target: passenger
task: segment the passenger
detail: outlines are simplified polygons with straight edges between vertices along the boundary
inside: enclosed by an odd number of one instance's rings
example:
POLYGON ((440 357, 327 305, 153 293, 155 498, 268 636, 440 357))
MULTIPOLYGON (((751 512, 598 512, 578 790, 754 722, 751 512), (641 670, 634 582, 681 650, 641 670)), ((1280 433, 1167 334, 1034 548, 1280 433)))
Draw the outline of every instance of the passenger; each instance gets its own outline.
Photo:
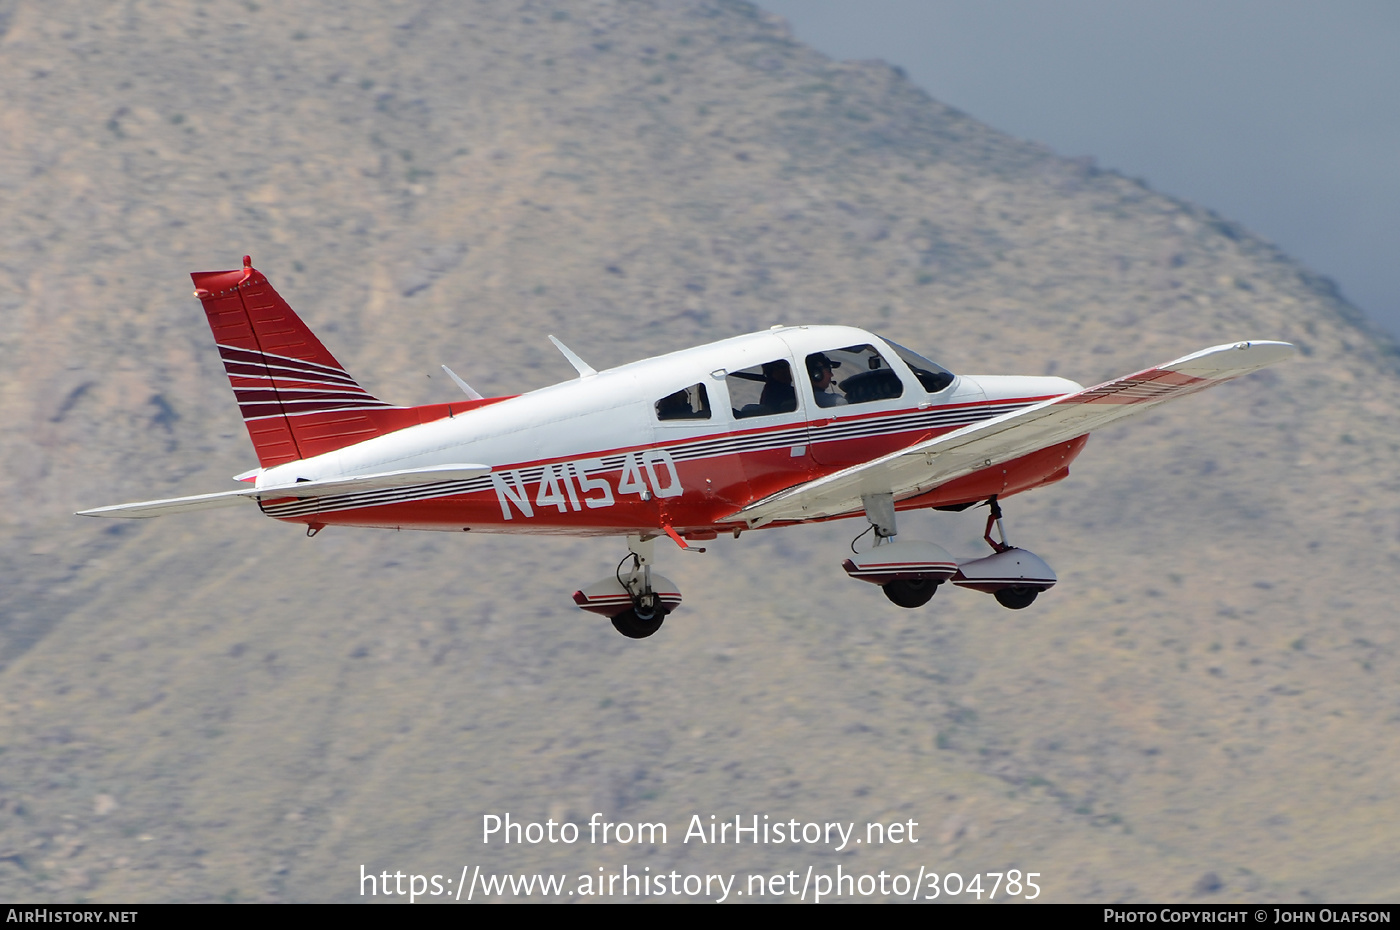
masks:
POLYGON ((693 419, 694 415, 688 395, 688 389, 682 389, 655 402, 656 413, 659 420, 693 419))
POLYGON ((765 384, 760 397, 760 404, 766 413, 785 413, 795 411, 797 407, 796 393, 792 381, 791 369, 786 361, 780 360, 764 364, 762 368, 765 384))

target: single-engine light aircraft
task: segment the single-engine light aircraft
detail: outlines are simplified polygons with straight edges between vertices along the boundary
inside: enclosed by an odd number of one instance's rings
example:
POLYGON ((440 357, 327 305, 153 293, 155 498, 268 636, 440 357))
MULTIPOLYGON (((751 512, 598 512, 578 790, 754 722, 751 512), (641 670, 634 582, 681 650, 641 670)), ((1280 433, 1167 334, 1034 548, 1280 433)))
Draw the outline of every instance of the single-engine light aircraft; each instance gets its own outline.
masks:
POLYGON ((843 562, 850 577, 880 586, 891 602, 908 609, 923 606, 944 582, 991 594, 1006 608, 1025 609, 1057 579, 1041 557, 1007 542, 1000 501, 1063 479, 1093 429, 1291 357, 1296 348, 1280 341, 1246 341, 1218 346, 1090 388, 1056 377, 956 375, 910 349, 858 328, 832 325, 782 326, 597 372, 555 338, 549 338, 579 373, 574 380, 515 396, 484 398, 448 369, 467 397, 454 402, 402 408, 379 400, 351 377, 245 256, 242 269, 191 275, 261 466, 235 477, 246 489, 83 510, 87 516, 142 518, 253 501, 271 518, 305 525, 311 537, 327 526, 626 537, 628 550, 613 575, 573 593, 577 606, 608 617, 625 637, 650 637, 682 600, 677 586, 653 569, 656 540, 668 539, 684 550, 720 534, 865 515, 874 543, 843 562), (987 503, 986 539, 992 554, 959 561, 933 542, 896 539, 897 512, 925 508, 955 511, 987 503))

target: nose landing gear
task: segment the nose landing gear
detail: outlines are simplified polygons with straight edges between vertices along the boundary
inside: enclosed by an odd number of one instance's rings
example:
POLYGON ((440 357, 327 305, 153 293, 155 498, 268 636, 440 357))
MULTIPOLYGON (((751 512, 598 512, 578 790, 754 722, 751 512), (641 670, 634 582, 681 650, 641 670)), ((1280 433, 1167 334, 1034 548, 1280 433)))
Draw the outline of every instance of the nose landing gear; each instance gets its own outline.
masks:
POLYGON ((654 603, 651 607, 631 608, 611 618, 612 624, 617 631, 628 638, 639 639, 649 637, 659 630, 666 616, 666 610, 654 603))
POLYGON ((880 585, 887 598, 898 606, 911 609, 925 606, 946 580, 960 587, 992 594, 1002 606, 1016 611, 1030 606, 1041 592, 1056 584, 1055 572, 1036 554, 1009 545, 1002 519, 1002 512, 995 496, 988 501, 990 508, 984 537, 994 554, 960 563, 936 544, 918 541, 895 542, 895 513, 891 494, 866 495, 863 499, 866 515, 876 539, 874 547, 842 563, 850 577, 880 585), (992 538, 993 527, 999 532, 1000 540, 992 538))
POLYGON ((1028 586, 1019 585, 1000 589, 994 592, 995 599, 1004 607, 1015 610, 1024 609, 1032 604, 1042 589, 1028 586))
POLYGON ((580 608, 609 617, 615 629, 628 638, 639 639, 651 636, 660 629, 666 616, 680 606, 682 599, 678 587, 668 579, 652 570, 655 537, 644 538, 638 535, 628 536, 629 553, 618 565, 613 577, 604 579, 574 593, 573 599, 580 608), (632 566, 624 572, 624 568, 630 560, 632 566))
POLYGON ((1002 520, 1002 512, 996 498, 992 497, 988 502, 990 507, 984 538, 994 551, 994 555, 961 563, 958 572, 951 580, 954 585, 993 594, 999 604, 1009 609, 1019 610, 1030 606, 1041 592, 1054 585, 1057 580, 1055 573, 1041 558, 1028 550, 1016 548, 1008 543, 1002 520), (994 540, 991 535, 995 525, 1001 541, 994 540))

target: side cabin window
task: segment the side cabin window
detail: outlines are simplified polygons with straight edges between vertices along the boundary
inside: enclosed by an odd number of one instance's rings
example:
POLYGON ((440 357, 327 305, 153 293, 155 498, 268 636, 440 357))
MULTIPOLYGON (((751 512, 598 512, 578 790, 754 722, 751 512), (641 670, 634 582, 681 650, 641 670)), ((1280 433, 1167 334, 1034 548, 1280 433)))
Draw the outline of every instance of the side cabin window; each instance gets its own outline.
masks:
POLYGON ((704 383, 698 383, 668 395, 655 402, 656 417, 660 421, 683 420, 704 420, 711 418, 711 411, 704 383))
POLYGON ((797 408, 797 400, 790 363, 782 359, 730 373, 725 377, 734 419, 741 419, 794 412, 797 408))
POLYGON ((851 346, 809 354, 806 358, 806 369, 818 407, 825 408, 866 403, 900 397, 905 389, 899 377, 875 348, 869 344, 851 346))

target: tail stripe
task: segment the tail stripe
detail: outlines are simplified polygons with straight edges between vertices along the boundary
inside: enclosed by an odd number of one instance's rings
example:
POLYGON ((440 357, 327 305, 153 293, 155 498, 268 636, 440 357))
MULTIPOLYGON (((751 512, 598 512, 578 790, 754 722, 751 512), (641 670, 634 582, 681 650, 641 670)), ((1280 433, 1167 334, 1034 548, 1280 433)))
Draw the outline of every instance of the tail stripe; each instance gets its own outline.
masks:
POLYGON ((364 440, 449 415, 471 405, 463 403, 402 408, 377 399, 358 384, 245 256, 242 269, 192 273, 196 296, 201 302, 260 463, 265 468, 330 452, 364 440))
MULTIPOLYGON (((312 401, 323 400, 347 400, 366 404, 365 396, 358 392, 331 389, 327 390, 307 388, 292 388, 281 386, 242 387, 234 388, 240 400, 259 400, 271 402, 275 399, 312 401)), ((370 406, 391 406, 383 402, 371 398, 370 406)))
POLYGON ((335 378, 317 373, 307 373, 274 365, 263 367, 244 362, 225 362, 226 371, 231 376, 266 379, 273 377, 278 377, 290 380, 304 380, 331 383, 354 387, 355 382, 349 378, 335 378))
MULTIPOLYGON (((384 407, 368 407, 358 403, 346 403, 344 404, 318 404, 313 407, 300 408, 293 404, 284 404, 280 406, 273 404, 241 406, 243 418, 246 422, 280 416, 293 416, 336 411, 346 412, 385 409, 384 407)), ((404 408, 387 408, 391 409, 406 409, 404 408)))
POLYGON ((353 380, 343 369, 304 360, 262 351, 240 348, 221 344, 217 347, 226 364, 240 362, 253 365, 307 373, 329 378, 353 384, 353 380))
POLYGON ((245 421, 280 416, 296 416, 333 410, 398 409, 368 393, 341 369, 257 350, 239 348, 222 344, 218 347, 245 421))

